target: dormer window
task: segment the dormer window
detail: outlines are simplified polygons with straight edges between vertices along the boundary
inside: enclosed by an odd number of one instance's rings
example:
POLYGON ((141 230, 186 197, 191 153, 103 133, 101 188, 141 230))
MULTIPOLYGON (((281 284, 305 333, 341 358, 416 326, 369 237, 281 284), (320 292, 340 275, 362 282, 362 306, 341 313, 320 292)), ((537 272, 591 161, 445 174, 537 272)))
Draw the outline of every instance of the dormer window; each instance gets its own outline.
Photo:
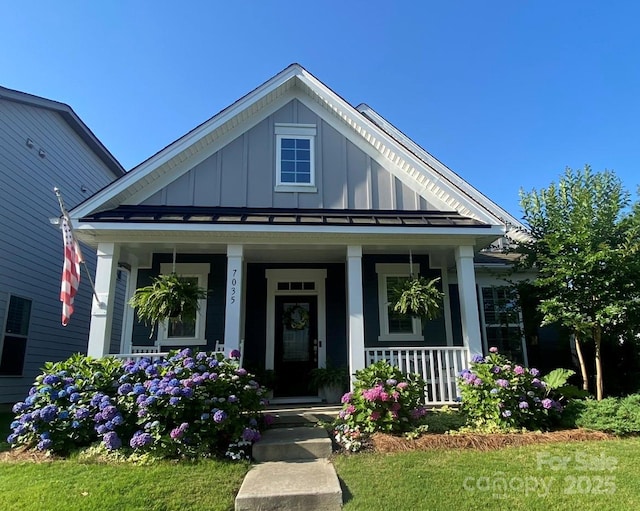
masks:
POLYGON ((275 124, 276 142, 276 191, 287 192, 316 192, 315 179, 315 144, 316 126, 299 124, 275 124))

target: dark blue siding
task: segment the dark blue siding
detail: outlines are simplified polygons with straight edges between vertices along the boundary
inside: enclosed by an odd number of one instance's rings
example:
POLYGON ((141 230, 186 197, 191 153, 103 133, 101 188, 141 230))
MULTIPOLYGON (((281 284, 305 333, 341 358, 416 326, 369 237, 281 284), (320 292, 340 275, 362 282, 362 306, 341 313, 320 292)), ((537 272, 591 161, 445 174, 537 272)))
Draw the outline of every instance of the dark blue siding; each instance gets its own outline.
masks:
MULTIPOLYGON (((213 349, 217 340, 223 341, 224 335, 225 294, 226 284, 226 256, 216 254, 208 255, 186 254, 176 256, 176 263, 210 263, 210 270, 208 284, 209 295, 207 299, 206 328, 205 336, 208 342, 206 346, 200 346, 197 348, 209 350, 213 349)), ((137 288, 151 284, 152 277, 160 273, 160 264, 172 262, 172 254, 154 254, 152 268, 139 270, 137 288)), ((132 336, 132 345, 152 345, 156 338, 156 331, 150 339, 151 328, 139 323, 136 317, 134 321, 132 336)))
MULTIPOLYGON (((406 341, 388 342, 381 343, 378 339, 380 332, 378 285, 378 277, 375 267, 377 263, 406 263, 409 267, 408 255, 364 255, 362 262, 363 270, 365 347, 376 347, 389 345, 420 346, 442 345, 446 344, 446 334, 444 318, 442 314, 436 319, 426 322, 423 329, 424 341, 410 342, 406 341)), ((419 264, 420 274, 430 279, 441 276, 441 270, 429 268, 429 258, 425 254, 413 257, 414 264, 419 264)))

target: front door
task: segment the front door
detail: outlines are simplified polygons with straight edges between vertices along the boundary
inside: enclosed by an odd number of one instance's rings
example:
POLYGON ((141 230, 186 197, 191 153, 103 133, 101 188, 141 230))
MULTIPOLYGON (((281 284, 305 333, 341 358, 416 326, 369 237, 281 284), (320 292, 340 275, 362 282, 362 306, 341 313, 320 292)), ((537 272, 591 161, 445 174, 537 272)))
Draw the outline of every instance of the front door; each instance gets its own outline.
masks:
POLYGON ((276 377, 274 392, 275 397, 308 396, 312 393, 310 387, 310 374, 311 370, 318 367, 318 309, 316 296, 275 296, 275 341, 274 366, 276 377))

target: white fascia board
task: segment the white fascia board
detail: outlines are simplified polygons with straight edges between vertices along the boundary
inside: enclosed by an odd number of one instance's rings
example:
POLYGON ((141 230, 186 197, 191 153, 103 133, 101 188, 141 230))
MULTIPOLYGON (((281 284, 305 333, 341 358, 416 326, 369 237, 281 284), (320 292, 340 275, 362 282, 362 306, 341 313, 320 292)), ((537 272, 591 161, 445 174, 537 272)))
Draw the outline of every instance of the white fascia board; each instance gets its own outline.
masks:
POLYGON ((80 218, 87 215, 100 208, 100 206, 124 192, 133 184, 144 179, 160 167, 182 153, 195 143, 238 115, 252 104, 274 91, 279 87, 299 74, 302 69, 299 65, 295 64, 290 66, 277 75, 249 93, 221 112, 171 144, 142 163, 111 185, 98 192, 91 198, 79 205, 70 212, 73 218, 80 218))
POLYGON ((251 233, 312 233, 368 235, 405 235, 468 236, 486 237, 494 235, 498 237, 505 234, 504 226, 492 226, 488 228, 458 227, 454 228, 432 227, 399 227, 395 226, 383 227, 359 226, 305 225, 223 224, 181 224, 147 223, 141 224, 131 223, 103 222, 98 223, 85 222, 74 225, 74 231, 80 232, 87 230, 99 232, 118 231, 178 232, 189 232, 196 233, 217 232, 224 233, 231 232, 238 233, 242 232, 251 233))

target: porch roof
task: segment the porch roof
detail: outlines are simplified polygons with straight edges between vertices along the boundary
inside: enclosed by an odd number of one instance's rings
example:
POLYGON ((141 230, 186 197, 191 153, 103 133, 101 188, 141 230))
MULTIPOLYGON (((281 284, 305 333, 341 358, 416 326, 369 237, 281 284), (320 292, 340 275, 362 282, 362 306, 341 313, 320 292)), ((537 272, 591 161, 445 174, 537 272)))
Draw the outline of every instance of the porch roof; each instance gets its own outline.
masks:
POLYGON ((148 223, 225 224, 266 225, 311 225, 397 227, 455 227, 491 229, 491 225, 460 214, 454 211, 409 211, 387 210, 316 209, 266 208, 199 207, 191 206, 136 206, 120 206, 114 209, 93 213, 80 219, 81 222, 138 223, 143 224, 148 223))

